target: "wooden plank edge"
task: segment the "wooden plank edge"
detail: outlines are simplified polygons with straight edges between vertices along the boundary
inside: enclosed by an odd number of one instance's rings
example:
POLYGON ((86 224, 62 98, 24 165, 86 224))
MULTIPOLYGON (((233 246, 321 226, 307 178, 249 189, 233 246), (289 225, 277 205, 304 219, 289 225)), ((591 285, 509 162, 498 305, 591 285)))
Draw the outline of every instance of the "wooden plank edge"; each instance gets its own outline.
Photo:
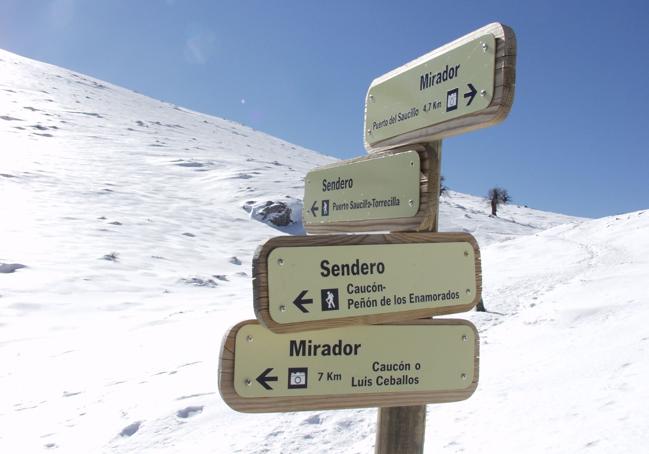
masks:
POLYGON ((479 367, 480 351, 479 334, 475 326, 467 320, 457 319, 448 319, 434 320, 411 320, 400 325, 464 325, 470 327, 475 333, 473 381, 465 388, 457 390, 427 392, 429 391, 382 393, 365 393, 342 395, 336 397, 348 397, 353 400, 353 404, 345 402, 339 403, 332 401, 332 396, 271 397, 265 398, 242 398, 236 392, 234 386, 234 368, 236 335, 239 329, 248 324, 259 324, 254 320, 249 320, 238 323, 225 334, 222 342, 219 361, 218 380, 219 393, 226 404, 235 411, 250 413, 297 411, 310 411, 357 408, 390 407, 455 402, 468 399, 476 391, 479 381, 479 367))
POLYGON ((442 141, 438 141, 430 142, 425 145, 430 151, 430 159, 427 163, 426 173, 425 177, 427 184, 426 192, 425 196, 427 204, 425 208, 426 212, 422 222, 417 226, 416 231, 437 231, 438 229, 440 188, 441 184, 441 163, 442 141))
MULTIPOLYGON (((513 36, 513 30, 509 27, 499 22, 495 22, 482 27, 437 48, 386 73, 374 79, 370 85, 370 87, 377 85, 413 67, 442 55, 447 52, 484 35, 489 34, 493 34, 496 39, 501 39, 507 42, 510 37, 513 36)), ((503 51, 505 55, 510 54, 512 50, 511 46, 506 45, 503 51)))

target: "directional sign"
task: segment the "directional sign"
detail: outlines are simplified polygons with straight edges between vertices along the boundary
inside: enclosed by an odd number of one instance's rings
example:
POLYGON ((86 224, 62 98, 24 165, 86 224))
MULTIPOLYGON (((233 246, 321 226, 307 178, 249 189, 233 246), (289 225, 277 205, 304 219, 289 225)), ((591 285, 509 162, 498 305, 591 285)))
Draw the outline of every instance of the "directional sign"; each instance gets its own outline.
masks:
POLYGON ((366 115, 366 139, 369 144, 484 109, 489 106, 493 95, 495 59, 495 39, 493 35, 487 34, 432 59, 421 63, 379 84, 371 86, 369 90, 366 115))
POLYGON ((367 150, 386 148, 413 143, 419 143, 455 134, 502 121, 509 111, 513 100, 515 53, 515 38, 511 29, 500 24, 492 24, 433 51, 373 81, 367 93, 365 119, 365 142, 367 150))
POLYGON ((471 235, 463 233, 401 233, 388 235, 333 235, 274 238, 261 247, 253 260, 253 288, 257 318, 270 329, 278 333, 362 323, 375 323, 415 319, 435 315, 461 312, 471 309, 479 301, 481 288, 480 258, 477 243, 471 235))
POLYGON ((234 409, 246 412, 267 412, 379 406, 383 407, 463 400, 469 397, 476 389, 478 378, 478 333, 470 321, 450 320, 413 321, 406 325, 370 325, 286 334, 276 334, 253 321, 243 322, 233 328, 225 338, 221 353, 219 387, 223 399, 234 409))
POLYGON ((303 221, 307 230, 313 225, 372 220, 381 220, 416 216, 419 209, 420 191, 420 156, 415 150, 396 154, 358 159, 313 170, 306 175, 305 184, 303 221))

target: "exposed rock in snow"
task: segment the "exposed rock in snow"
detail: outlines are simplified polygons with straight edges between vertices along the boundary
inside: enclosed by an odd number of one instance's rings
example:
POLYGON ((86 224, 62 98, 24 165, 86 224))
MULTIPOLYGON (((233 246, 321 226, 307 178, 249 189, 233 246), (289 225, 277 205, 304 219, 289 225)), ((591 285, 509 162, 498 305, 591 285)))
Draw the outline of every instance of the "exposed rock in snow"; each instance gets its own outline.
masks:
POLYGON ((26 266, 22 264, 16 263, 0 263, 0 273, 12 273, 19 269, 26 268, 26 266))

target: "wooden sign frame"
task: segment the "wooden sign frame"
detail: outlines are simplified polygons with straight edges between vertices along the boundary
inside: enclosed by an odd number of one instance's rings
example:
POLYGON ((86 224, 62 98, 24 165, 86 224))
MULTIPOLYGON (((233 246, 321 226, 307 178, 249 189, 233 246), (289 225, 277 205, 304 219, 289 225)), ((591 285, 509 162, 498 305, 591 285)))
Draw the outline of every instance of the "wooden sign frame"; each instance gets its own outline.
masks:
POLYGON ((456 48, 486 34, 493 34, 496 44, 495 59, 494 92, 491 102, 488 107, 477 112, 455 118, 380 141, 369 143, 365 134, 364 144, 368 153, 373 153, 404 146, 411 144, 428 142, 494 125, 504 120, 510 111, 514 100, 516 55, 517 51, 516 38, 513 30, 508 26, 498 23, 492 23, 428 53, 389 72, 373 81, 368 90, 365 107, 365 116, 367 120, 367 108, 370 92, 373 87, 398 76, 412 68, 451 51, 456 48))
POLYGON ((242 322, 236 325, 225 335, 221 346, 219 366, 218 387, 223 400, 236 411, 249 413, 299 411, 378 407, 393 407, 417 405, 424 403, 434 403, 453 402, 467 399, 475 392, 479 379, 479 336, 474 325, 468 321, 451 319, 435 320, 413 320, 399 326, 420 325, 462 325, 470 327, 474 333, 473 379, 469 385, 462 389, 430 391, 402 391, 382 393, 358 393, 339 395, 280 397, 253 397, 243 398, 237 394, 234 383, 235 371, 236 339, 237 332, 245 325, 259 323, 251 320, 242 322))
POLYGON ((308 233, 313 225, 337 224, 361 221, 374 221, 375 227, 391 219, 412 218, 419 212, 421 169, 421 154, 415 150, 404 150, 403 152, 366 155, 360 159, 342 161, 310 170, 306 175, 303 201, 302 220, 305 229, 308 233))
MULTIPOLYGON (((428 144, 417 144, 412 146, 384 151, 346 161, 344 163, 349 164, 379 157, 392 155, 412 150, 416 151, 419 155, 420 160, 419 197, 419 208, 414 216, 400 218, 330 222, 326 223, 304 223, 305 231, 310 234, 357 233, 365 232, 386 231, 396 232, 401 231, 422 231, 429 230, 429 226, 436 221, 437 214, 436 205, 438 201, 434 200, 439 197, 439 166, 436 161, 437 155, 428 144)), ((342 163, 335 163, 319 169, 334 168, 342 163)))
POLYGON ((252 268, 253 274, 253 293, 255 316, 260 322, 272 331, 279 333, 331 328, 359 324, 374 324, 406 321, 436 315, 444 315, 468 311, 478 303, 481 297, 482 285, 482 277, 480 251, 476 240, 472 235, 465 233, 400 232, 387 234, 341 235, 327 235, 294 237, 286 236, 273 238, 257 249, 253 258, 252 268), (358 315, 318 320, 308 320, 290 323, 278 323, 272 318, 270 308, 268 259, 271 253, 278 248, 292 248, 326 246, 383 245, 437 243, 462 243, 470 243, 473 250, 475 277, 475 292, 470 303, 436 307, 425 307, 410 309, 406 306, 403 310, 367 315, 358 315))

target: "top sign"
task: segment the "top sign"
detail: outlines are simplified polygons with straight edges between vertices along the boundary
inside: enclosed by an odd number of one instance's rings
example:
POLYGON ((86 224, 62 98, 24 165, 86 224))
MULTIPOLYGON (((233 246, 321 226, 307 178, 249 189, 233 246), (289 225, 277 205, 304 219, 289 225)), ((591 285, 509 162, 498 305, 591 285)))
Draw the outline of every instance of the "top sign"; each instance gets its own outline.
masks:
POLYGON ((365 119, 365 145, 368 150, 373 151, 438 139, 502 121, 509 111, 513 98, 515 54, 515 39, 512 30, 499 24, 492 24, 431 52, 373 81, 367 93, 365 119))
POLYGON ((495 37, 488 33, 444 54, 419 64, 392 78, 369 88, 366 116, 366 142, 372 143, 479 111, 488 107, 493 97, 495 54, 495 37))

